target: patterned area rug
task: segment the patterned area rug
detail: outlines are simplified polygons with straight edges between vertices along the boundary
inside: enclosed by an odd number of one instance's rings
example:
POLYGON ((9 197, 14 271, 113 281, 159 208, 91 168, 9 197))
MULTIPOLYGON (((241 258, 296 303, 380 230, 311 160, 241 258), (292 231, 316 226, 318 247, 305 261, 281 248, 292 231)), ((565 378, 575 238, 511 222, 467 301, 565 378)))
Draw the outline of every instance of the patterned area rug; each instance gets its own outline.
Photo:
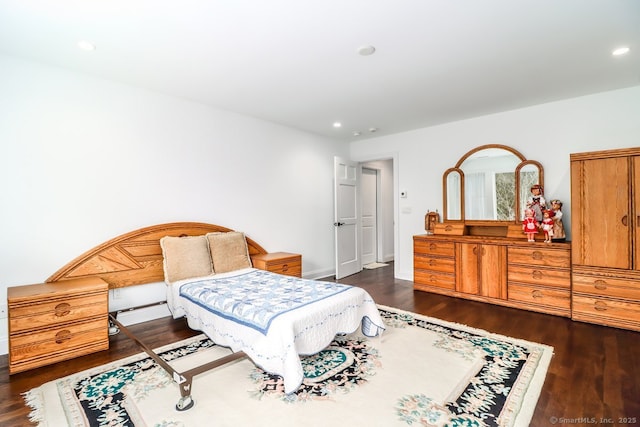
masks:
MULTIPOLYGON (((305 381, 296 393, 285 395, 282 378, 264 372, 246 359, 203 373, 194 379, 192 395, 196 403, 189 411, 179 412, 174 409, 180 395, 177 386, 168 375, 149 358, 143 354, 53 381, 26 393, 26 403, 33 408, 31 419, 41 426, 190 426, 205 425, 228 426, 328 426, 332 425, 437 426, 527 426, 534 410, 552 354, 552 347, 500 336, 379 305, 387 329, 381 338, 368 339, 356 333, 337 337, 323 352, 303 358, 305 381)), ((216 346, 203 335, 160 350, 164 359, 180 370, 229 353, 227 349, 216 346)))

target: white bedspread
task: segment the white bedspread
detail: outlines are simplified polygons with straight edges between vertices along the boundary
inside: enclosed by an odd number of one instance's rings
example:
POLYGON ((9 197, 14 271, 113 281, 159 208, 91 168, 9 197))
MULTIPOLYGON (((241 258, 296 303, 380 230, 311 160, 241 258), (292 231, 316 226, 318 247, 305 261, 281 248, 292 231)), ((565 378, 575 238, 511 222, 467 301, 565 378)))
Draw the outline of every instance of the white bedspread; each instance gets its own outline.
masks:
MULTIPOLYGON (((174 318, 186 316, 190 327, 204 332, 218 345, 230 347, 234 352, 244 351, 256 365, 268 372, 283 376, 286 394, 293 392, 302 384, 303 372, 299 355, 315 354, 323 349, 332 341, 336 334, 353 332, 361 327, 364 334, 368 336, 375 336, 382 333, 384 326, 375 303, 368 293, 360 288, 349 286, 347 290, 324 297, 318 301, 304 304, 297 308, 280 313, 270 320, 268 329, 264 331, 220 314, 209 311, 201 304, 194 303, 180 296, 180 287, 186 283, 213 278, 227 278, 246 275, 256 269, 245 269, 237 271, 194 279, 180 281, 170 285, 167 294, 168 306, 174 318)), ((299 285, 304 287, 305 280, 299 278, 299 285)), ((254 294, 248 294, 247 299, 255 298, 254 294)), ((213 287, 216 281, 211 281, 213 287)))

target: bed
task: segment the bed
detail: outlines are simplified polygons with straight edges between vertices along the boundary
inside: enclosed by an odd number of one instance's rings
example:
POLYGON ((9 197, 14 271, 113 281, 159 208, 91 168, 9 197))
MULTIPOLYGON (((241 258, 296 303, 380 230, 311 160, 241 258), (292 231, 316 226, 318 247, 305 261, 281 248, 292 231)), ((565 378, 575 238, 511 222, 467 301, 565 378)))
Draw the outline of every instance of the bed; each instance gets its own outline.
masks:
POLYGON ((102 244, 72 261, 49 278, 48 282, 98 275, 114 288, 164 281, 167 286, 166 303, 174 318, 186 317, 189 327, 204 332, 214 343, 232 349, 229 355, 184 372, 176 371, 118 321, 118 312, 110 313, 111 326, 122 330, 171 375, 180 388, 181 397, 176 405, 177 410, 187 410, 193 406, 192 391, 193 377, 205 371, 247 356, 265 371, 283 376, 286 394, 293 392, 302 384, 303 374, 300 356, 314 354, 325 348, 337 334, 351 333, 360 328, 366 336, 379 336, 384 329, 376 304, 367 292, 360 288, 337 283, 304 279, 252 268, 251 256, 266 253, 265 249, 243 233, 221 226, 203 223, 183 222, 151 226, 130 232, 102 244))

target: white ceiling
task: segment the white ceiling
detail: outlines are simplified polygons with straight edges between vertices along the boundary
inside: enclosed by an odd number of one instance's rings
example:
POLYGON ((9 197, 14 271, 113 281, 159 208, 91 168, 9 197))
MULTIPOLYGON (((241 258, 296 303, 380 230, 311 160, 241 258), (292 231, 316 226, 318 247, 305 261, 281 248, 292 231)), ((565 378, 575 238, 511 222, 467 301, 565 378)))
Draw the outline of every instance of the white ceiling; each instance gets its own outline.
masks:
POLYGON ((0 0, 0 52, 62 67, 188 99, 322 135, 347 141, 394 133, 547 102, 640 84, 640 0, 6 0, 0 0), (613 58, 610 51, 622 44, 631 47, 629 55, 613 58), (80 50, 76 45, 79 40, 88 40, 98 47, 93 53, 80 50), (376 54, 361 57, 357 51, 363 44, 376 46, 376 54), (341 129, 332 128, 334 120, 344 123, 341 129))

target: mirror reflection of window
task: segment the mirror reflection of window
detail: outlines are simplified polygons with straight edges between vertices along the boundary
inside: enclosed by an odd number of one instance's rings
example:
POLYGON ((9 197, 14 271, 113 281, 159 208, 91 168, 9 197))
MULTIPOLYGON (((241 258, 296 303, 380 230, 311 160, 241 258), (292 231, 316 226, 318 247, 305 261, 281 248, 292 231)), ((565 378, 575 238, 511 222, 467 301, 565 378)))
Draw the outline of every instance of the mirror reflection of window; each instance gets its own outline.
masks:
POLYGON ((496 220, 506 221, 515 219, 515 213, 514 209, 515 205, 515 195, 513 190, 515 187, 515 172, 495 173, 496 192, 495 190, 496 198, 496 220))
POLYGON ((466 219, 473 220, 488 219, 492 219, 493 215, 493 198, 486 196, 492 194, 491 190, 486 187, 491 184, 486 179, 487 174, 483 172, 465 173, 465 213, 466 219))
POLYGON ((447 219, 452 220, 462 220, 461 205, 461 178, 459 172, 453 171, 447 175, 447 213, 447 219))
POLYGON ((524 218, 524 212, 526 208, 526 203, 531 194, 531 187, 534 185, 539 183, 539 176, 537 168, 533 166, 527 166, 520 171, 520 192, 519 196, 520 204, 520 220, 522 221, 524 218), (524 170, 526 169, 533 169, 531 170, 524 170))

